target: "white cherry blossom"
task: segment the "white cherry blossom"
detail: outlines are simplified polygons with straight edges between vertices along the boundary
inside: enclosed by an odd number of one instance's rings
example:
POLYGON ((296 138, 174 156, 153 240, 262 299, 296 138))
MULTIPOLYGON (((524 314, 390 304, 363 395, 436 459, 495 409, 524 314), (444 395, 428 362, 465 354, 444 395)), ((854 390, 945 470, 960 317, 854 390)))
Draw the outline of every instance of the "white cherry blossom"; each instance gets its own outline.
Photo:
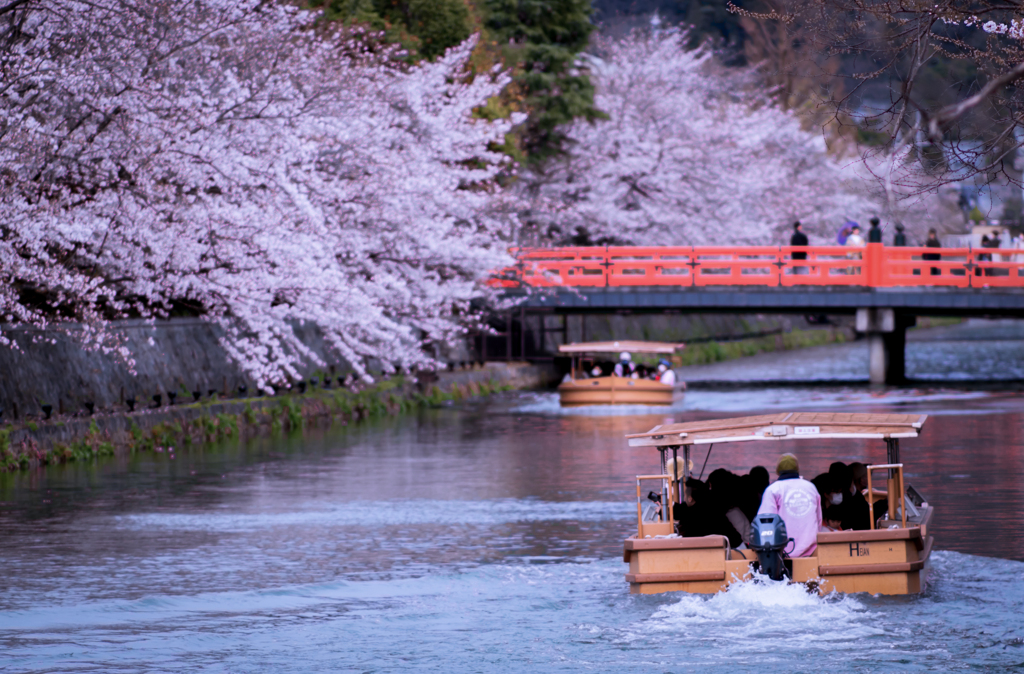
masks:
POLYGON ((185 306, 224 328, 224 347, 261 387, 301 376, 308 366, 325 364, 293 331, 295 325, 311 321, 320 329, 330 359, 345 359, 361 373, 373 358, 389 367, 430 365, 429 345, 458 333, 487 272, 506 263, 510 220, 494 179, 508 159, 487 147, 501 141, 516 119, 492 121, 474 118, 473 111, 507 84, 506 74, 466 75, 472 39, 433 62, 409 67, 358 32, 319 22, 317 14, 259 0, 29 0, 0 15, 0 224, 0 324, 51 327, 77 323, 84 347, 119 351, 130 366, 131 356, 110 328, 112 319, 129 316, 162 318, 185 306))
POLYGON ((779 110, 761 92, 751 70, 721 68, 708 48, 685 49, 685 33, 670 30, 597 44, 601 58, 590 58, 591 76, 597 90, 596 105, 610 117, 607 121, 575 123, 568 131, 572 155, 542 174, 530 176, 529 187, 535 200, 534 217, 543 233, 555 226, 564 236, 584 227, 592 239, 651 245, 774 245, 787 242, 793 220, 802 220, 810 233, 833 234, 847 217, 863 221, 878 212, 879 202, 868 194, 872 186, 859 173, 859 157, 841 161, 830 156, 820 132, 804 130, 796 115, 779 110))

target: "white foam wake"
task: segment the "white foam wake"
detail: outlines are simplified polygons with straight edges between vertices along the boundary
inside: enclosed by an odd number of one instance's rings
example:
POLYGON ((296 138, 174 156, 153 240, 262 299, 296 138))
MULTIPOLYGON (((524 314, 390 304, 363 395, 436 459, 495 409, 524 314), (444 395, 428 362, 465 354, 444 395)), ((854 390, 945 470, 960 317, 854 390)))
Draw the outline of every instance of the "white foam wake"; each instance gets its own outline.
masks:
POLYGON ((659 608, 644 625, 644 630, 668 633, 683 633, 689 638, 707 639, 729 643, 733 654, 749 650, 762 650, 766 639, 777 638, 789 648, 830 648, 838 642, 847 642, 883 633, 882 629, 875 625, 870 612, 855 597, 838 595, 822 597, 799 584, 765 581, 748 581, 731 585, 728 590, 709 597, 698 595, 684 595, 676 602, 659 608))

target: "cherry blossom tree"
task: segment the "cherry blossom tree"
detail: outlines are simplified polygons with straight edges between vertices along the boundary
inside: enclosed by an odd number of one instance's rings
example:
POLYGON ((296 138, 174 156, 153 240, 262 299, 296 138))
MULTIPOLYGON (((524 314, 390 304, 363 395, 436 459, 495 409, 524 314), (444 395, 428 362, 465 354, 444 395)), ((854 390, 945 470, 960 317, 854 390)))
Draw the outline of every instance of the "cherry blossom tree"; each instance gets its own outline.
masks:
POLYGON ((842 0, 767 0, 756 13, 728 1, 727 7, 751 30, 767 37, 768 51, 803 52, 800 61, 777 62, 780 79, 802 75, 815 86, 809 96, 819 110, 831 112, 836 126, 869 123, 876 147, 870 154, 891 159, 885 177, 891 197, 897 182, 902 190, 921 195, 949 183, 963 181, 1021 183, 1020 166, 1013 166, 1024 143, 1024 94, 1019 82, 1024 78, 1024 24, 1019 3, 994 0, 842 0), (843 67, 826 67, 827 61, 843 61, 843 67))
POLYGON ((74 323, 86 347, 117 351, 132 362, 111 321, 121 317, 162 318, 185 306, 222 327, 226 350, 262 386, 301 376, 304 366, 325 364, 292 330, 298 323, 315 322, 331 352, 364 373, 369 359, 378 359, 386 368, 430 365, 427 345, 458 334, 487 272, 506 263, 511 211, 494 181, 508 159, 490 150, 518 120, 476 120, 472 111, 509 82, 504 72, 466 75, 472 40, 415 67, 404 65, 396 53, 358 32, 321 22, 318 14, 259 0, 22 0, 0 10, 0 323, 56 328, 74 323))
POLYGON ((803 221, 811 232, 834 232, 847 217, 863 221, 878 212, 879 204, 856 156, 844 161, 830 156, 821 135, 801 128, 800 118, 771 104, 752 70, 720 68, 709 48, 685 49, 685 33, 671 30, 599 43, 588 65, 597 90, 596 106, 609 115, 609 121, 573 124, 567 133, 572 145, 571 157, 529 177, 525 187, 533 200, 532 223, 543 235, 568 238, 584 230, 591 240, 655 245, 776 244, 783 242, 794 219, 803 221))

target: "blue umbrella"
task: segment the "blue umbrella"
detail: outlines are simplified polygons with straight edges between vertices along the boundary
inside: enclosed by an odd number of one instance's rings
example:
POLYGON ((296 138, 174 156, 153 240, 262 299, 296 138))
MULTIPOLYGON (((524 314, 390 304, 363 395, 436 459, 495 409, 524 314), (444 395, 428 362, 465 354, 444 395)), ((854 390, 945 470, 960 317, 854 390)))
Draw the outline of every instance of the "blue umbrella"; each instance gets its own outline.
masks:
POLYGON ((848 237, 852 231, 853 227, 859 227, 858 223, 848 219, 840 228, 837 234, 837 240, 840 245, 845 245, 848 237))

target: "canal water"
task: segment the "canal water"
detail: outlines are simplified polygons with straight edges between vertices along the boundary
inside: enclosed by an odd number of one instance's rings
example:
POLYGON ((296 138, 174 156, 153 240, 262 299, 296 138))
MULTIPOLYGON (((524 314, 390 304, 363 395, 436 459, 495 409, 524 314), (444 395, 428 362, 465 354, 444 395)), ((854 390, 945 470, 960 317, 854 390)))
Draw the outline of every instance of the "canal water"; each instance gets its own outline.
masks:
MULTIPOLYGON (((955 326, 907 331, 906 376, 917 382, 993 383, 1024 380, 1024 321, 973 319, 955 326)), ((680 372, 683 379, 689 382, 728 384, 736 382, 843 382, 848 383, 867 382, 869 357, 867 339, 844 344, 823 346, 784 352, 768 353, 733 361, 683 368, 680 372)))
MULTIPOLYGON (((1024 667, 1024 404, 1022 394, 937 387, 874 392, 857 387, 752 387, 729 390, 692 390, 679 408, 561 412, 552 394, 509 394, 396 419, 191 452, 184 450, 0 476, 0 672, 475 672, 998 671, 1024 667), (665 422, 782 409, 913 412, 931 415, 921 438, 902 445, 908 480, 938 509, 928 591, 913 597, 809 596, 798 586, 745 584, 713 597, 679 595, 631 596, 623 579, 622 542, 635 524, 634 475, 656 469, 656 453, 626 448, 622 435, 665 422)), ((741 472, 758 463, 771 467, 779 451, 795 450, 806 476, 825 470, 833 460, 884 460, 883 443, 820 441, 812 443, 719 446, 709 458, 705 472, 721 466, 741 472)))

